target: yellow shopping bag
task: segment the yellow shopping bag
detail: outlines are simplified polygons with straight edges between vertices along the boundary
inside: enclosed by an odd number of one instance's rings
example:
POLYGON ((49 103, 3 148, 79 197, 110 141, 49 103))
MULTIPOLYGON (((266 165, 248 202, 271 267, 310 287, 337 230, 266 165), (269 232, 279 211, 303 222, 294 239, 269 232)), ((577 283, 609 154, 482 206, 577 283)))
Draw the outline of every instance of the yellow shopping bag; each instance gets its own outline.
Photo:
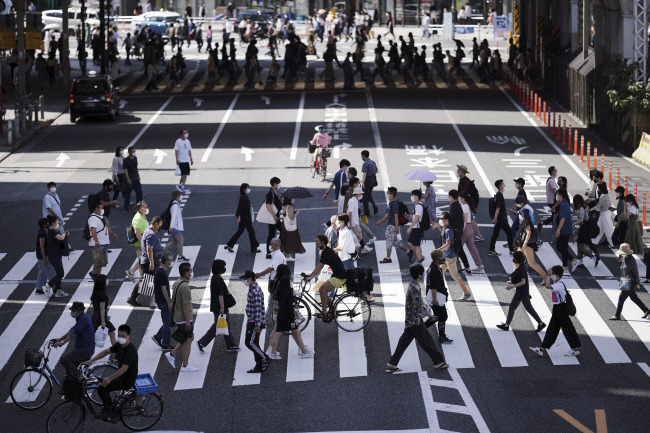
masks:
POLYGON ((368 217, 364 215, 361 217, 361 221, 362 223, 367 225, 369 222, 368 217))
POLYGON ((223 315, 219 315, 216 326, 216 335, 229 335, 228 326, 227 322, 226 315, 222 314, 223 315))

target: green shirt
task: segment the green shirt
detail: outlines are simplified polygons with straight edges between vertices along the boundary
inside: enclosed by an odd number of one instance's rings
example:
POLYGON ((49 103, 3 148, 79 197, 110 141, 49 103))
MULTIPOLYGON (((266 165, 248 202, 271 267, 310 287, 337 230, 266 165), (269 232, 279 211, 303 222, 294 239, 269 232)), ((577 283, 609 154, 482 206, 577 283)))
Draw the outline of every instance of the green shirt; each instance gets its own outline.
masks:
POLYGON ((193 315, 191 299, 191 291, 188 280, 181 278, 174 283, 172 297, 176 297, 174 304, 172 307, 173 311, 173 318, 175 323, 185 323, 186 320, 183 307, 186 302, 189 302, 190 306, 190 320, 192 320, 193 315))
MULTIPOLYGON (((134 230, 139 229, 140 229, 142 235, 149 225, 147 218, 138 212, 137 211, 132 220, 132 225, 134 229, 134 230)), ((133 246, 139 248, 142 242, 138 241, 133 244, 133 246)))

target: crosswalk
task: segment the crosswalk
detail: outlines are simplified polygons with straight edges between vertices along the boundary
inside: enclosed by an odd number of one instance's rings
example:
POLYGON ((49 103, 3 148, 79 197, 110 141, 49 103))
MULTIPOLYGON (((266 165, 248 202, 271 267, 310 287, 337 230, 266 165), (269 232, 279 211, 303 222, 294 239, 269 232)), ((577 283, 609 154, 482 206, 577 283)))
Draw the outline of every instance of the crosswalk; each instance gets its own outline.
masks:
MULTIPOLYGON (((403 257, 394 253, 392 263, 381 264, 386 246, 385 240, 375 242, 375 250, 360 259, 360 266, 372 266, 376 273, 372 323, 380 323, 381 327, 352 332, 313 319, 302 333, 304 343, 316 350, 315 358, 300 358, 296 343, 288 336, 288 353, 281 353, 283 360, 275 362, 287 382, 314 381, 326 355, 318 346, 337 347, 338 377, 344 378, 369 376, 377 373, 377 353, 386 354, 394 350, 404 327, 405 288, 409 280, 403 257), (338 341, 322 341, 322 333, 315 328, 336 327, 336 334, 328 332, 327 336, 338 341)), ((511 331, 500 331, 495 325, 504 322, 510 295, 505 289, 505 274, 512 272, 512 261, 506 247, 500 247, 501 256, 486 263, 487 272, 475 273, 466 277, 472 297, 470 301, 461 303, 452 301, 460 295, 460 288, 447 276, 451 296, 447 306, 449 315, 446 332, 453 344, 441 346, 447 360, 453 368, 478 368, 495 363, 504 368, 528 367, 533 362, 522 340, 542 340, 545 332, 533 333, 536 323, 521 307, 514 318, 524 314, 530 319, 518 321, 511 331), (483 342, 477 348, 475 336, 479 327, 483 342)), ((569 347, 562 333, 548 354, 552 365, 581 365, 584 357, 608 364, 639 362, 638 353, 627 353, 620 342, 632 339, 650 352, 650 321, 640 319, 641 313, 633 303, 627 302, 622 312, 626 322, 610 322, 606 319, 613 314, 619 294, 613 255, 606 255, 597 267, 587 259, 579 277, 563 279, 576 304, 577 314, 573 319, 583 344, 581 358, 564 356, 569 347), (594 301, 595 297, 609 300, 607 305, 594 301)), ((14 314, 0 330, 0 371, 14 371, 21 367, 26 335, 35 334, 43 345, 52 338, 63 336, 71 326, 68 308, 74 301, 89 302, 93 285, 89 278, 75 285, 71 297, 63 302, 31 293, 18 309, 9 309, 5 301, 34 283, 22 281, 36 269, 36 258, 31 252, 15 258, 15 265, 0 279, 0 314, 14 314)), ((161 326, 160 312, 147 308, 134 308, 126 302, 134 283, 120 280, 108 313, 113 323, 144 323, 143 335, 138 344, 140 373, 168 376, 172 370, 151 338, 161 326)), ((237 284, 233 278, 247 269, 262 270, 272 263, 262 254, 251 255, 243 251, 228 252, 223 245, 189 245, 183 250, 192 265, 218 259, 226 261, 225 281, 233 288, 237 284)), ((245 347, 244 310, 247 290, 233 290, 238 304, 231 310, 235 339, 243 349, 235 355, 232 386, 253 386, 265 383, 263 375, 247 373, 253 364, 253 356, 245 347)), ((207 373, 214 363, 213 346, 222 344, 218 338, 205 347, 205 355, 193 350, 189 362, 200 370, 195 373, 180 373, 176 365, 174 390, 190 390, 204 387, 207 373)), ((214 322, 210 307, 209 275, 205 276, 195 270, 196 274, 204 277, 193 284, 195 308, 195 335, 198 340, 214 322)), ((551 314, 548 290, 539 284, 539 275, 531 274, 530 290, 533 306, 547 324, 551 314)), ((296 275, 312 272, 317 263, 317 251, 313 243, 304 243, 307 252, 289 263, 296 275)), ((428 368, 428 360, 420 357, 415 345, 410 345, 399 364, 404 373, 424 371, 428 368)), ((548 244, 543 244, 537 253, 538 263, 546 268, 561 262, 557 252, 548 244)), ((113 248, 108 257, 108 265, 104 270, 110 278, 121 274, 121 269, 113 268, 121 254, 127 252, 131 261, 130 249, 113 248)), ((64 263, 65 275, 78 275, 83 251, 74 251, 64 263)), ((435 245, 430 241, 423 244, 424 265, 430 263, 429 254, 435 245)), ((51 351, 50 366, 56 365, 65 350, 51 351)), ((178 279, 178 265, 170 271, 170 282, 178 279)), ((644 287, 639 294, 645 302, 650 299, 644 287)), ((645 273, 645 266, 637 256, 640 273, 645 273)), ((6 264, 8 253, 0 253, 0 261, 6 264)), ((266 278, 258 281, 266 294, 266 278)), ((260 341, 266 341, 270 330, 262 335, 260 341)))

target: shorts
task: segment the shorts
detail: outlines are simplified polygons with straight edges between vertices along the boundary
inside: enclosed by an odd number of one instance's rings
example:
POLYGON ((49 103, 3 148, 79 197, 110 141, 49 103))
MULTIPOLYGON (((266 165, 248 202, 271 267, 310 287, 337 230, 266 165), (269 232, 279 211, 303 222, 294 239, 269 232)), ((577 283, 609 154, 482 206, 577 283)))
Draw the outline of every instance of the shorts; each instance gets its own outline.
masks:
POLYGON ((93 263, 95 267, 105 267, 107 264, 107 258, 108 246, 106 245, 101 245, 97 247, 91 247, 91 249, 90 249, 93 259, 93 263), (100 254, 93 253, 93 250, 104 250, 104 254, 103 258, 100 254))
POLYGON ((414 246, 420 246, 421 244, 422 237, 421 230, 420 228, 412 228, 408 240, 409 244, 410 243, 414 246))
POLYGON ((180 171, 181 175, 189 175, 190 173, 190 163, 188 162, 183 162, 178 164, 179 166, 180 171))
POLYGON ((176 341, 182 345, 186 340, 190 338, 194 339, 193 329, 194 331, 194 323, 190 322, 192 328, 188 331, 185 330, 185 324, 177 324, 177 328, 174 332, 171 337, 176 341))
POLYGON ((387 250, 391 250, 394 247, 401 247, 403 244, 397 237, 394 224, 389 224, 387 227, 385 232, 386 242, 386 246, 387 250))
POLYGON ((347 279, 341 279, 333 277, 332 277, 327 281, 336 289, 337 289, 341 287, 345 284, 346 280, 347 279))

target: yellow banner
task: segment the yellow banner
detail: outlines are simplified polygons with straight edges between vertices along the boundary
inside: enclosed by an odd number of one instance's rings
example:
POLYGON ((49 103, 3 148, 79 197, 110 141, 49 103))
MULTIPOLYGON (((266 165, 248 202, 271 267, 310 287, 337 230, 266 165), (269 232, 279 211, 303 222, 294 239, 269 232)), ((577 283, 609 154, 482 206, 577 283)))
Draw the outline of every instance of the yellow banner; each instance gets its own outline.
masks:
POLYGON ((39 50, 41 47, 42 37, 40 32, 36 33, 37 32, 27 32, 26 35, 26 49, 29 50, 39 50))
POLYGON ((642 163, 650 166, 650 135, 643 132, 640 142, 638 147, 633 154, 633 158, 642 163))
POLYGON ((0 32, 0 48, 5 49, 15 49, 16 47, 16 36, 15 32, 0 32))

